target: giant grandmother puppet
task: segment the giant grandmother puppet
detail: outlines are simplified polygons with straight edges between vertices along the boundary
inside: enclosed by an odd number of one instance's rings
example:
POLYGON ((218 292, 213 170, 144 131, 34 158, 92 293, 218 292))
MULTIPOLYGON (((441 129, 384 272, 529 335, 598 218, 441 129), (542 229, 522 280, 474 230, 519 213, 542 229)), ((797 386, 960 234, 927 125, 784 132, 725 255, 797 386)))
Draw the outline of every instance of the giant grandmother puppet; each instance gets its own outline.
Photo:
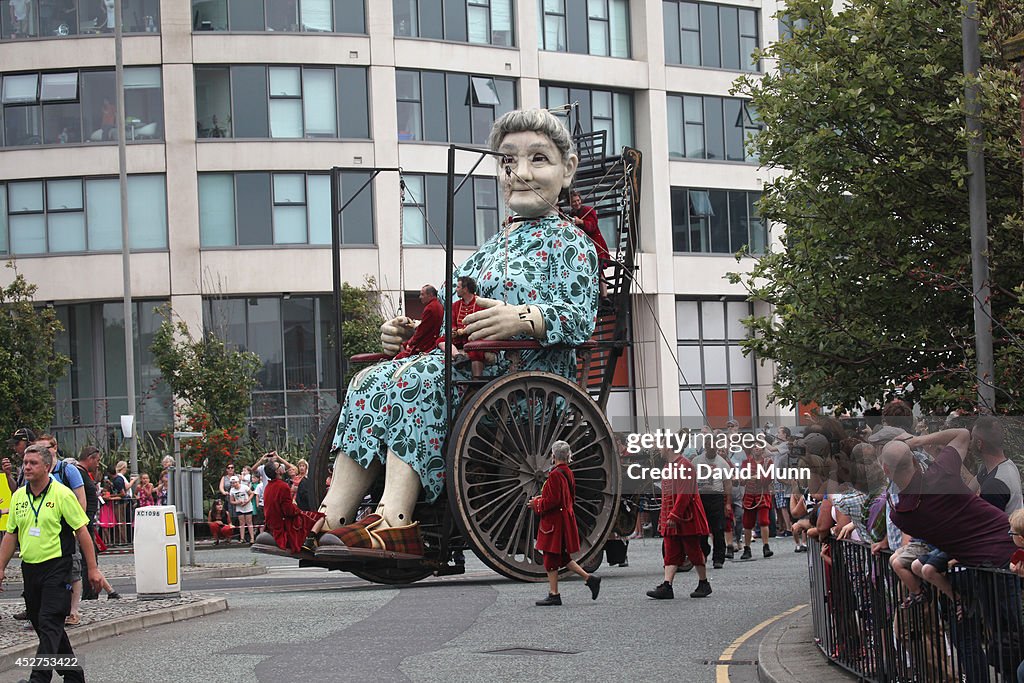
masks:
MULTIPOLYGON (((592 241, 558 210, 559 195, 572 184, 578 161, 571 136, 562 123, 544 108, 508 112, 495 122, 487 144, 500 155, 499 177, 511 216, 500 231, 455 270, 453 281, 441 294, 442 301, 454 291, 455 278, 466 275, 476 279, 481 310, 465 317, 469 340, 537 339, 542 346, 584 344, 594 331, 598 289, 598 261, 592 241)), ((381 362, 359 373, 350 383, 333 442, 336 457, 330 489, 319 508, 331 533, 321 537, 321 543, 422 554, 422 538, 412 512, 422 489, 428 502, 436 501, 444 486, 446 425, 443 350, 437 349, 408 358, 381 362), (384 491, 376 511, 356 521, 356 511, 382 466, 386 466, 384 491)), ((524 352, 521 366, 526 370, 544 370, 574 379, 577 367, 574 350, 562 348, 524 352)), ((419 323, 401 315, 381 325, 383 352, 394 357, 419 323)), ((500 357, 484 371, 491 377, 506 372, 509 363, 500 357)), ((465 366, 452 367, 455 378, 469 379, 465 366)))

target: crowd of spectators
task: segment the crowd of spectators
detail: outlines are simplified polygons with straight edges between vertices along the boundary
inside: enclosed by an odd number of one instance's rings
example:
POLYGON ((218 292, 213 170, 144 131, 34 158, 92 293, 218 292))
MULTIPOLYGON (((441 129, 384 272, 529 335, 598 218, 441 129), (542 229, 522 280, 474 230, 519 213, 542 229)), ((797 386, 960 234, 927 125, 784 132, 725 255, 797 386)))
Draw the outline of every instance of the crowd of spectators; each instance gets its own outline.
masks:
POLYGON ((273 463, 286 472, 282 478, 290 490, 292 502, 300 509, 306 511, 316 511, 319 501, 314 500, 312 484, 308 476, 309 470, 308 462, 303 458, 291 464, 274 450, 263 455, 250 466, 229 462, 219 480, 219 498, 211 501, 208 519, 211 535, 216 543, 237 541, 249 545, 254 542, 259 529, 264 528, 264 493, 269 481, 265 468, 268 463, 273 463))
POLYGON ((944 647, 918 647, 917 671, 951 672, 955 668, 966 681, 989 681, 991 666, 1003 679, 1024 682, 1024 649, 1020 577, 1024 577, 1024 538, 1018 535, 1023 524, 1020 469, 1008 456, 1008 433, 1003 420, 990 416, 938 425, 933 429, 914 419, 911 407, 898 399, 883 408, 880 424, 850 432, 837 420, 818 418, 797 443, 800 461, 812 474, 804 487, 794 481, 790 507, 795 535, 804 532, 820 541, 822 558, 831 577, 827 605, 832 620, 848 631, 879 629, 888 635, 879 642, 839 643, 837 650, 857 646, 863 659, 896 641, 911 620, 921 623, 929 609, 939 614, 930 633, 916 636, 945 638, 951 652, 944 647), (836 542, 859 543, 875 557, 887 554, 891 577, 873 575, 849 560, 835 566, 836 542), (899 598, 894 617, 881 610, 879 595, 891 588, 899 598), (841 584, 849 589, 848 601, 834 599, 841 584))

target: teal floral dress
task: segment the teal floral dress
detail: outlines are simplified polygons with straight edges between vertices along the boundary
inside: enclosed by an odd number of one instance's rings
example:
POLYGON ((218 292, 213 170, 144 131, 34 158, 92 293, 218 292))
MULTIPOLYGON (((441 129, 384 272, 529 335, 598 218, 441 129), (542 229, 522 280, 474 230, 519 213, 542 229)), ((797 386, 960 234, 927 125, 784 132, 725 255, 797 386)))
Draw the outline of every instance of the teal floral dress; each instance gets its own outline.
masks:
MULTIPOLYGON (((541 308, 546 324, 546 336, 541 345, 578 345, 590 339, 595 326, 598 294, 598 261, 592 241, 573 224, 552 215, 515 224, 508 236, 499 231, 455 271, 450 291, 458 277, 468 275, 477 280, 478 296, 506 302, 511 305, 530 304, 541 308)), ((332 445, 366 468, 375 459, 384 463, 388 449, 417 472, 429 502, 436 500, 443 489, 447 432, 444 383, 444 352, 438 349, 409 358, 381 362, 359 373, 349 385, 332 445)), ((576 356, 572 349, 530 351, 523 354, 522 369, 548 371, 575 380, 576 356)), ((496 364, 488 365, 484 373, 492 377, 505 373, 509 362, 501 356, 496 364)), ((465 370, 455 366, 452 379, 470 379, 465 370)), ((461 397, 456 391, 454 413, 461 397)))

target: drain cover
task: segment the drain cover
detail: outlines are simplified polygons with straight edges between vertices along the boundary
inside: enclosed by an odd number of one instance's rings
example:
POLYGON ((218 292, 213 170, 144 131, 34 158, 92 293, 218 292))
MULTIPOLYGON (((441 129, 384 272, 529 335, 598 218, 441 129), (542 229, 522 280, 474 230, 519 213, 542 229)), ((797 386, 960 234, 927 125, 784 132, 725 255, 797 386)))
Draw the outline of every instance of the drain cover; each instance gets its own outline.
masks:
POLYGON ((548 655, 569 655, 580 654, 576 651, 564 651, 548 649, 525 647, 515 647, 511 648, 506 648, 484 651, 485 654, 510 655, 527 655, 531 656, 548 655))

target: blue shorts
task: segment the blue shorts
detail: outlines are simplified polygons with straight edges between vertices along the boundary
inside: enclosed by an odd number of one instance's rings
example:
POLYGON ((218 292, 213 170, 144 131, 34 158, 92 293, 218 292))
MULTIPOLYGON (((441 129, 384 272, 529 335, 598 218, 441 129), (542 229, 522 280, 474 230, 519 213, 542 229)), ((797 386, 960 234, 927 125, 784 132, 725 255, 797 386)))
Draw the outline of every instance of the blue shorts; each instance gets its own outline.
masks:
POLYGON ((949 558, 948 554, 938 549, 934 549, 924 557, 920 558, 922 564, 932 565, 939 573, 946 573, 948 570, 949 558))

